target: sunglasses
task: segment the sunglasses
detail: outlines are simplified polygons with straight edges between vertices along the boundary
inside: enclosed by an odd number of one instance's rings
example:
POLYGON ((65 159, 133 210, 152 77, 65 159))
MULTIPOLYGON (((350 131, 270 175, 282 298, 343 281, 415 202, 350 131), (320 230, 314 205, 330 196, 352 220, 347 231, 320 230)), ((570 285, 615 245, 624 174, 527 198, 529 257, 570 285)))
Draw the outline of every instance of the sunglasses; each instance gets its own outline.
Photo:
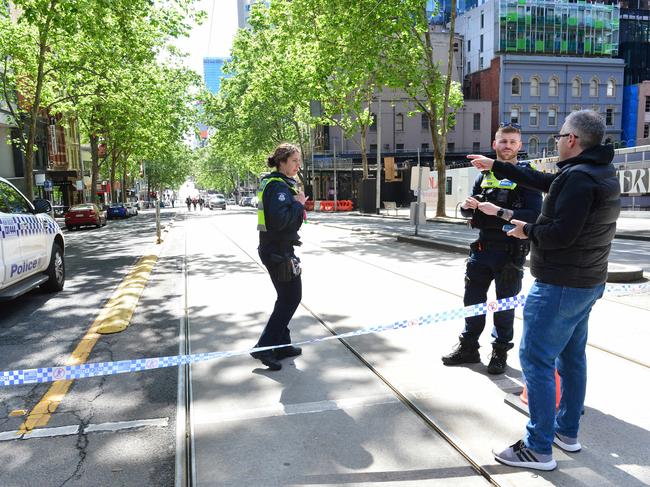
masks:
POLYGON ((502 122, 499 124, 499 128, 513 128, 517 130, 521 130, 521 125, 517 123, 509 122, 502 122))

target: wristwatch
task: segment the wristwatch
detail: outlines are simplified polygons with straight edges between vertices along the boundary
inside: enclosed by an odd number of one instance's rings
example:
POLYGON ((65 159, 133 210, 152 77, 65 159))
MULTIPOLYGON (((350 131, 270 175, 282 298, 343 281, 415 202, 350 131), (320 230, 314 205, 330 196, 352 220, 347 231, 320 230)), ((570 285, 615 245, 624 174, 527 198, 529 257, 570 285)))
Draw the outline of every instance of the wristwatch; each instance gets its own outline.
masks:
POLYGON ((498 217, 503 219, 504 211, 505 213, 504 208, 500 208, 497 212, 496 215, 498 217))

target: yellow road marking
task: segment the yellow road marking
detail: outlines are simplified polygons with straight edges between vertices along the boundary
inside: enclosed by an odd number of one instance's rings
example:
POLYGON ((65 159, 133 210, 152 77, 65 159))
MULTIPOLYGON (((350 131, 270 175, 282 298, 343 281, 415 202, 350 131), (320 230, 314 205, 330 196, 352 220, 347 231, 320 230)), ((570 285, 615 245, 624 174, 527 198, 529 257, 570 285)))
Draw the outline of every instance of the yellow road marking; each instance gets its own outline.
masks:
MULTIPOLYGON (((102 309, 71 355, 66 361, 65 365, 77 365, 85 363, 95 345, 102 334, 119 332, 128 327, 136 306, 147 282, 153 267, 157 259, 157 255, 148 255, 140 258, 134 267, 116 289, 106 305, 102 309)), ((22 435, 28 433, 35 428, 44 426, 49 422, 51 415, 58 407, 73 382, 72 380, 55 381, 42 398, 30 412, 28 416, 18 430, 16 435, 22 435)))

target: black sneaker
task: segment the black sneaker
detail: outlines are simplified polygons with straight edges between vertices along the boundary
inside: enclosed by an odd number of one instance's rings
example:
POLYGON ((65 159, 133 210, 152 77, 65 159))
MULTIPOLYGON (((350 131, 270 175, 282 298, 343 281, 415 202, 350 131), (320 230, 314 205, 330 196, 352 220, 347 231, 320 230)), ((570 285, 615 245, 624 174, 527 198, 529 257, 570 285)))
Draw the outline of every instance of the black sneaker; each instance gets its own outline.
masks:
POLYGON ((505 372, 507 365, 507 348, 501 347, 493 346, 493 350, 488 366, 487 370, 489 374, 502 374, 505 372))
POLYGON ((442 361, 444 365, 449 366, 458 365, 468 363, 480 363, 480 356, 477 347, 471 347, 461 341, 455 348, 452 353, 442 357, 442 361))
POLYGON ((279 360, 286 358, 298 356, 302 354, 302 349, 299 347, 289 346, 285 347, 274 349, 275 357, 279 360))
POLYGON ((282 369, 282 363, 278 362, 272 350, 264 350, 266 351, 255 352, 251 352, 250 355, 254 358, 259 360, 271 370, 276 371, 282 369))

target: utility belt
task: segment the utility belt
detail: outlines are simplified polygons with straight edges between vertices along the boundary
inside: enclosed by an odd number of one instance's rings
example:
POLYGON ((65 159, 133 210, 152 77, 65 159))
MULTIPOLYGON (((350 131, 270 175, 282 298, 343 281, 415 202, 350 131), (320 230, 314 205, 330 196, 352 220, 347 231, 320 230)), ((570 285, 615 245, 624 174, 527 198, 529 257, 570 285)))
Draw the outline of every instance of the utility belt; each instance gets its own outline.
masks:
POLYGON ((528 241, 516 242, 497 242, 476 240, 470 244, 470 249, 472 252, 495 251, 506 252, 510 254, 513 258, 524 257, 530 252, 530 244, 528 241))

